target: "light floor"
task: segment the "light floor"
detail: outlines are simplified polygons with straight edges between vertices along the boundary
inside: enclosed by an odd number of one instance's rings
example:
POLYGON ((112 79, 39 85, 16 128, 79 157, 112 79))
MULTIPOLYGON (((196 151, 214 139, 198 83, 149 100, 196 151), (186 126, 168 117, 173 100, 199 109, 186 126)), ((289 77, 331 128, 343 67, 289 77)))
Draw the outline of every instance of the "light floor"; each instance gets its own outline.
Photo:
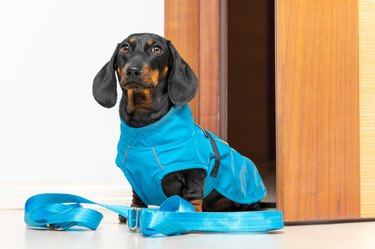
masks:
POLYGON ((343 249, 349 248, 358 249, 364 248, 375 249, 375 222, 322 225, 296 226, 288 226, 281 231, 269 233, 225 234, 191 234, 171 237, 155 238, 148 238, 141 235, 129 232, 126 226, 117 223, 117 215, 106 211, 102 212, 105 216, 97 231, 90 231, 88 230, 60 232, 35 230, 27 229, 23 221, 23 211, 19 210, 5 210, 0 212, 0 248, 5 249, 38 248, 59 249, 63 248, 76 249, 97 249, 101 248, 116 249, 134 248, 151 249, 211 249, 225 249, 248 249, 252 248, 259 249, 271 248, 275 249, 279 248, 290 249, 296 248, 301 249, 309 248, 316 249, 332 249, 336 248, 343 249))

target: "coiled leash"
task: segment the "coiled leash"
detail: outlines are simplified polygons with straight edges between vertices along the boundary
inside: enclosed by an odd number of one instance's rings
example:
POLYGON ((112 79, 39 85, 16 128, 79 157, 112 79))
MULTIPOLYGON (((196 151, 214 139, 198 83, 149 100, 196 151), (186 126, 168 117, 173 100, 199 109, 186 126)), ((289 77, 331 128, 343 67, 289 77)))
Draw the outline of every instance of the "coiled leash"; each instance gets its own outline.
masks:
POLYGON ((193 205, 178 196, 173 196, 167 199, 158 209, 152 208, 135 208, 124 206, 102 204, 94 202, 76 195, 64 194, 41 194, 30 197, 25 204, 25 212, 24 216, 25 222, 28 226, 48 229, 62 231, 74 226, 80 226, 95 230, 101 222, 103 215, 98 211, 81 206, 81 204, 95 204, 115 212, 127 218, 130 230, 135 231, 140 231, 146 236, 150 236, 160 234, 168 236, 182 234, 194 231, 203 232, 262 232, 280 229, 284 227, 281 211, 260 211, 238 212, 196 212, 193 205))

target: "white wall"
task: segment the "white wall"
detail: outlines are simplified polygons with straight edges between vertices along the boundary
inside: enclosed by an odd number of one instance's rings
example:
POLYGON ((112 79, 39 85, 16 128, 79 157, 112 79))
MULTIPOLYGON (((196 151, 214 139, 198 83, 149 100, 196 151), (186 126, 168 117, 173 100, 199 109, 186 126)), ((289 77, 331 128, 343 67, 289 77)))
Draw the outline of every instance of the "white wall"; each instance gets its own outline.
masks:
POLYGON ((20 207, 28 195, 40 192, 70 192, 98 199, 119 200, 129 196, 129 188, 125 179, 115 164, 116 148, 119 132, 118 105, 110 110, 97 105, 92 96, 92 80, 101 67, 109 60, 116 45, 131 33, 140 32, 149 32, 163 35, 164 17, 164 0, 108 0, 104 1, 94 0, 77 1, 73 0, 56 1, 42 0, 14 0, 0 2, 0 170, 0 207, 20 207))

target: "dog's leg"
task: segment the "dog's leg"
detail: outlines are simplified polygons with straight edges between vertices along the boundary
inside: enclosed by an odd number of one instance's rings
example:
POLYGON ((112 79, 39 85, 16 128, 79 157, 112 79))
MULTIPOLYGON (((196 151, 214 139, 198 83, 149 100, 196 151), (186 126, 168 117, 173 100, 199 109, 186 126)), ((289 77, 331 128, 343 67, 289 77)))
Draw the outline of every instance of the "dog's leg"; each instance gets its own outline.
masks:
POLYGON ((132 194, 133 192, 132 197, 133 197, 131 207, 142 208, 147 208, 147 205, 143 203, 143 202, 140 198, 135 192, 133 189, 132 194))
POLYGON ((185 185, 183 186, 182 193, 182 198, 183 198, 193 204, 197 212, 202 212, 203 194, 203 188, 206 175, 206 171, 202 169, 192 169, 184 171, 185 185))
POLYGON ((191 200, 190 203, 193 204, 196 212, 202 212, 202 207, 203 201, 202 199, 198 199, 196 200, 191 200))
MULTIPOLYGON (((143 203, 143 202, 135 192, 133 189, 132 194, 133 192, 132 196, 132 200, 131 207, 142 208, 147 208, 147 205, 143 203)), ((119 216, 118 218, 120 223, 127 223, 127 221, 126 217, 124 217, 120 215, 119 216)))

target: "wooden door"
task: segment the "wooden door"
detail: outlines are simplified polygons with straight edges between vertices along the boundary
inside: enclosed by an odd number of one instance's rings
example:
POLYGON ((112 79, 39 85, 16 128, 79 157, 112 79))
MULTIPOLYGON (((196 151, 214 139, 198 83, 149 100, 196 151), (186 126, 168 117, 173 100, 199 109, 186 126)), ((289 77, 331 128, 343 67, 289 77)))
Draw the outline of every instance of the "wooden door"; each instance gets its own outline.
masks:
POLYGON ((288 1, 276 0, 276 101, 278 202, 278 207, 283 210, 286 221, 308 221, 353 219, 375 217, 375 173, 374 169, 375 155, 375 113, 374 62, 375 56, 373 43, 374 39, 374 2, 367 0, 328 1, 324 0, 292 0, 288 1))
POLYGON ((205 128, 219 135, 223 138, 226 138, 226 103, 227 99, 226 94, 226 34, 225 9, 226 1, 214 0, 205 1, 193 0, 165 0, 165 37, 171 41, 185 60, 189 63, 199 80, 199 87, 197 95, 190 105, 196 122, 205 128))
POLYGON ((360 118, 360 193, 360 212, 361 218, 375 218, 375 1, 371 0, 359 0, 359 78, 360 118))
MULTIPOLYGON (((297 222, 370 218, 375 218, 375 69, 375 2, 371 0, 345 0, 341 1, 325 0, 275 0, 276 42, 276 103, 277 203, 287 222, 297 222)), ((165 33, 198 75, 200 88, 196 98, 191 104, 195 118, 200 124, 225 138, 227 125, 226 72, 226 0, 165 0, 165 33)))

